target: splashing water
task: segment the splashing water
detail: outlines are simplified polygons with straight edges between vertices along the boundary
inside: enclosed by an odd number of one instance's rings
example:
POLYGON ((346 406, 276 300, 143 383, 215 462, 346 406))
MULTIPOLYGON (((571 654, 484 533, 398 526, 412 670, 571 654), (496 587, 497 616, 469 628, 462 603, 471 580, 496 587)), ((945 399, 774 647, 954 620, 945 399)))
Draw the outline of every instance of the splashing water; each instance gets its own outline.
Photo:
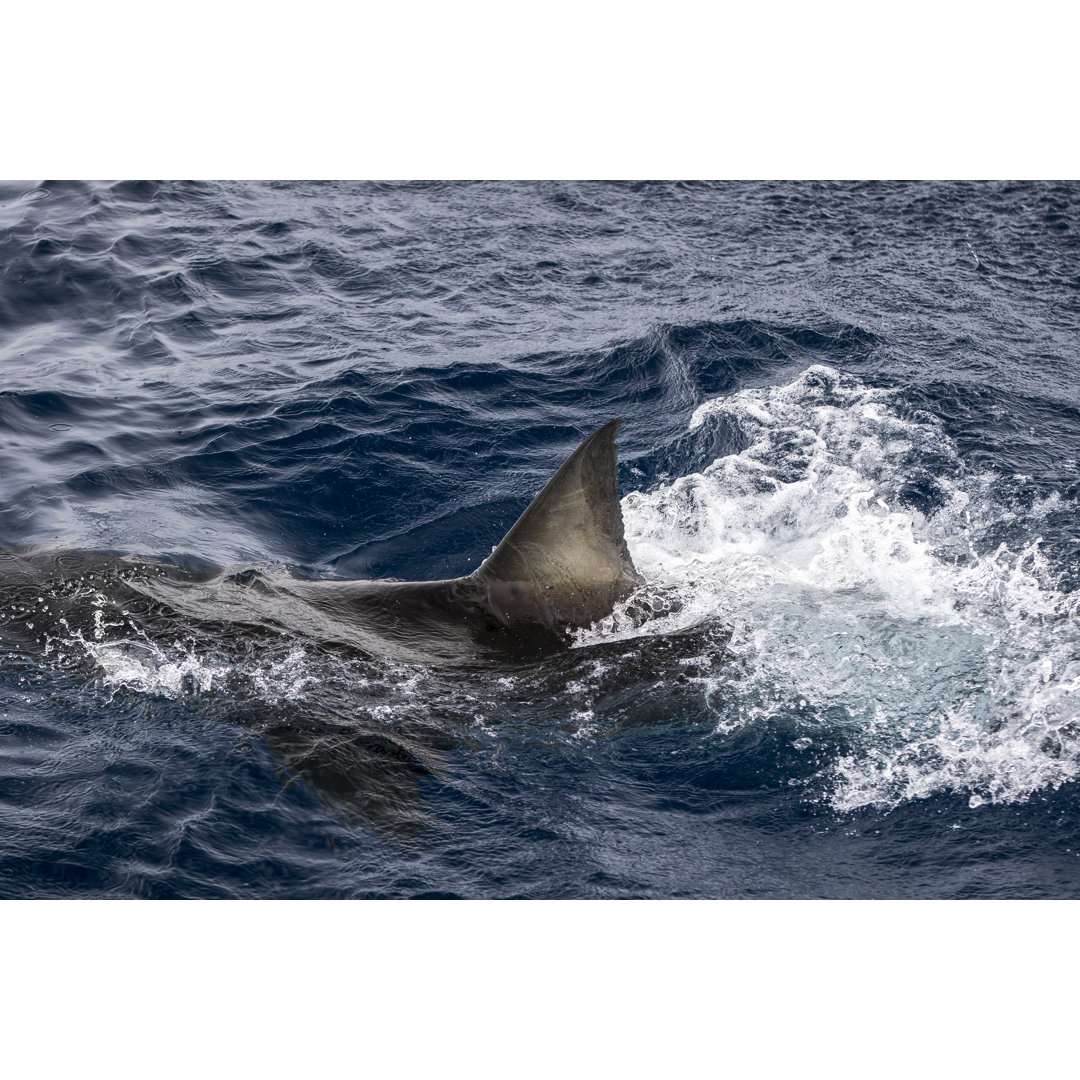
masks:
POLYGON ((887 807, 945 790, 969 795, 971 804, 1018 801, 1075 777, 1080 769, 1080 640, 1076 598, 1059 590, 1036 533, 1055 497, 1029 510, 1014 543, 986 550, 985 532, 1016 517, 994 494, 994 477, 966 475, 949 439, 931 416, 900 417, 894 391, 870 388, 825 366, 813 366, 787 387, 747 390, 702 405, 691 418, 691 430, 721 420, 742 434, 745 448, 650 493, 630 493, 624 500, 627 540, 635 562, 669 611, 638 628, 625 605, 577 643, 669 633, 720 618, 732 631, 725 674, 704 678, 706 697, 720 736, 748 724, 774 724, 790 734, 795 749, 824 744, 838 748, 825 770, 835 810, 887 807), (934 505, 924 512, 905 504, 904 493, 913 476, 929 476, 934 505))
MULTIPOLYGON (((623 502, 627 542, 647 585, 596 627, 575 635, 579 647, 622 641, 632 656, 652 641, 706 625, 722 625, 725 633, 696 639, 706 655, 677 659, 700 690, 718 739, 754 725, 778 731, 796 752, 817 754, 814 791, 825 785, 834 811, 890 807, 939 792, 962 793, 971 803, 1014 802, 1072 779, 1080 772, 1080 635, 1076 595, 1065 592, 1040 546, 1039 525, 1059 503, 1055 495, 1019 515, 1003 501, 1001 477, 969 474, 937 420, 925 414, 901 416, 898 391, 874 388, 825 366, 813 366, 787 386, 746 390, 701 405, 690 419, 691 431, 719 423, 738 433, 742 449, 653 491, 630 493, 623 502), (988 544, 986 534, 1010 526, 1010 543, 988 544), (919 501, 909 496, 916 477, 923 487, 919 501)), ((223 693, 270 703, 301 702, 333 682, 344 714, 391 727, 440 701, 475 731, 487 731, 487 717, 514 714, 516 694, 562 697, 579 739, 603 738, 608 727, 595 711, 610 666, 598 660, 557 689, 531 676, 509 676, 485 687, 482 710, 474 687, 416 669, 374 664, 328 665, 295 646, 241 661, 130 637, 130 627, 97 621, 92 639, 77 641, 98 665, 106 687, 169 697, 223 693)))

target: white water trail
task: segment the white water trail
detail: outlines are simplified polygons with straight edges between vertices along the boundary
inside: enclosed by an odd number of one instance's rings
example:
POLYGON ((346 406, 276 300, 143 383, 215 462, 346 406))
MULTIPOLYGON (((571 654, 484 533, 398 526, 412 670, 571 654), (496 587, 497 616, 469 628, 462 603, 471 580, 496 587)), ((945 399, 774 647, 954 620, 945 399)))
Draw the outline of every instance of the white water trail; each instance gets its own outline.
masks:
POLYGON ((965 476, 952 444, 932 417, 904 418, 893 405, 894 392, 868 387, 829 368, 815 365, 786 387, 746 390, 702 405, 691 418, 690 429, 721 420, 743 434, 745 448, 649 493, 630 493, 623 501, 628 545, 652 595, 678 598, 673 611, 638 627, 624 605, 579 643, 669 633, 717 618, 730 627, 732 663, 704 689, 720 733, 748 724, 783 724, 797 748, 822 743, 838 748, 829 767, 830 801, 837 810, 890 806, 943 791, 967 794, 971 804, 1017 801, 1075 778, 1080 770, 1080 634, 1076 597, 1060 591, 1040 547, 1040 523, 1056 500, 1033 507, 1022 520, 993 496, 992 477, 965 476), (926 516, 900 499, 902 490, 933 459, 934 509, 926 516), (1017 542, 986 551, 985 530, 1005 522, 1013 524, 1017 542))

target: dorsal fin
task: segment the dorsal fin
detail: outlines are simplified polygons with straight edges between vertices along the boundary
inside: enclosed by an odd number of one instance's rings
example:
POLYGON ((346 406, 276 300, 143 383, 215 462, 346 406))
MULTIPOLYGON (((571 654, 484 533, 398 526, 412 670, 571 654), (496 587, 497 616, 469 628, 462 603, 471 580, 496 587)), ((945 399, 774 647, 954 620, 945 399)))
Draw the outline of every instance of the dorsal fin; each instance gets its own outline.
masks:
POLYGON ((622 421, 614 419, 586 438, 541 491, 496 548, 472 576, 488 583, 517 583, 548 597, 554 620, 584 624, 610 613, 613 604, 642 582, 627 550, 618 493, 616 436, 622 421))

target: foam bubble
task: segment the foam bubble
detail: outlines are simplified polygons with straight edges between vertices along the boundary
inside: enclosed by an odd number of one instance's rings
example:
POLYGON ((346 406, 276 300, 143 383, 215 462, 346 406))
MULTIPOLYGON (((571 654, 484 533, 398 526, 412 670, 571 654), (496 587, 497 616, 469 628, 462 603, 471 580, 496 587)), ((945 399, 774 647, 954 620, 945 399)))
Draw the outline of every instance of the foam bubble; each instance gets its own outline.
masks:
POLYGON ((146 642, 126 640, 82 641, 84 649, 100 668, 103 683, 114 690, 120 688, 172 698, 191 693, 209 693, 228 676, 231 670, 229 665, 211 662, 199 657, 194 650, 169 650, 146 642))
POLYGON ((1074 778, 1080 768, 1080 635, 1076 598, 1060 591, 1039 541, 1040 524, 1056 501, 1047 499, 1020 517, 994 497, 995 478, 967 475, 950 440, 931 416, 902 417, 893 394, 827 368, 815 365, 786 387, 747 390, 702 405, 691 418, 691 430, 721 419, 743 435, 745 449, 648 493, 632 493, 623 500, 628 546, 648 585, 641 595, 667 608, 644 624, 632 615, 642 596, 633 598, 578 643, 665 633, 720 619, 732 629, 724 672, 704 679, 706 699, 721 733, 750 722, 784 725, 796 739, 835 746, 829 788, 835 809, 890 805, 944 791, 967 794, 972 803, 1014 801, 1074 778), (903 497, 915 476, 932 487, 933 505, 924 514, 903 497), (1006 523, 1017 540, 986 550, 986 534, 1006 523))

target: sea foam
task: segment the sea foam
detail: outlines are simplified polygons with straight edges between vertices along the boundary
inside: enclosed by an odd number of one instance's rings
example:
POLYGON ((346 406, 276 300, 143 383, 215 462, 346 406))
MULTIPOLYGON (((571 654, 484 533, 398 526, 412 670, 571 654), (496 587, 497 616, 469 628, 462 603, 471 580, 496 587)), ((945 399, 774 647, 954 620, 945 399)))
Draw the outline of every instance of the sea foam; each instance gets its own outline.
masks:
POLYGON ((691 431, 721 420, 741 434, 743 449, 652 491, 627 494, 623 502, 628 544, 651 597, 665 597, 665 612, 643 624, 628 614, 641 606, 638 596, 578 639, 578 644, 675 632, 716 619, 732 630, 720 674, 702 677, 718 738, 745 724, 778 724, 798 749, 812 745, 831 747, 822 777, 835 810, 888 806, 946 791, 967 795, 971 803, 1018 801, 1074 778, 1080 768, 1080 639, 1076 598, 1059 587, 1059 572, 1041 552, 1040 527, 1056 496, 1020 514, 1001 499, 1001 478, 970 473, 934 417, 902 413, 897 392, 869 386, 825 366, 813 366, 787 386, 745 390, 702 404, 689 420, 691 431), (988 544, 987 535, 1007 524, 1011 542, 988 544), (920 499, 911 498, 913 477, 924 487, 920 499))

